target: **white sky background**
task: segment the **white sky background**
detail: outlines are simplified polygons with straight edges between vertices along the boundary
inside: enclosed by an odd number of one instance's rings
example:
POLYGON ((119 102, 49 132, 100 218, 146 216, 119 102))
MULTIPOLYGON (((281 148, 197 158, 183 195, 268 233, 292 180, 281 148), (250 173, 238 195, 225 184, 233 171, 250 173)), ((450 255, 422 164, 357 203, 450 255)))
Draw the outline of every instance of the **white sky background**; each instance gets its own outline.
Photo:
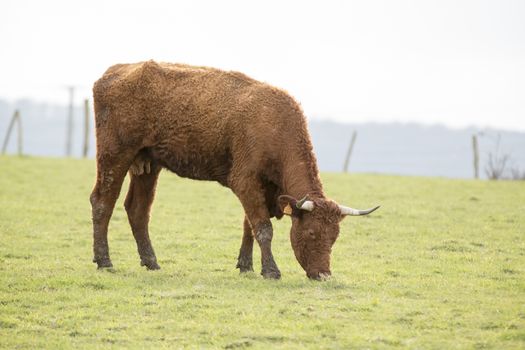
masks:
POLYGON ((89 96, 92 83, 112 64, 151 59, 211 66, 241 71, 255 78, 286 89, 301 103, 308 117, 354 122, 371 121, 381 122, 396 121, 431 124, 440 123, 454 127, 473 125, 525 131, 525 0, 466 1, 186 1, 105 1, 97 0, 59 1, 41 1, 1 0, 0 5, 0 97, 12 100, 28 97, 43 101, 68 103, 66 85, 82 86, 77 95, 78 100, 89 96))

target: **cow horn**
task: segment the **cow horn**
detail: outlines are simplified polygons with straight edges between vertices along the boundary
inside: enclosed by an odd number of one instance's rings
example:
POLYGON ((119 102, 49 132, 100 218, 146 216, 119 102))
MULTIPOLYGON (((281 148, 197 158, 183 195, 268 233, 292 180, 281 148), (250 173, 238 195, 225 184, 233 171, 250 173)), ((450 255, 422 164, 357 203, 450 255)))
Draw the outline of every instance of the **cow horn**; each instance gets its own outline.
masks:
POLYGON ((378 209, 381 206, 376 206, 376 207, 364 210, 361 210, 339 205, 342 215, 346 215, 355 216, 365 215, 369 214, 374 211, 378 209))
POLYGON ((311 212, 314 208, 314 202, 312 201, 307 200, 307 196, 300 200, 296 203, 296 208, 303 210, 309 211, 311 212))

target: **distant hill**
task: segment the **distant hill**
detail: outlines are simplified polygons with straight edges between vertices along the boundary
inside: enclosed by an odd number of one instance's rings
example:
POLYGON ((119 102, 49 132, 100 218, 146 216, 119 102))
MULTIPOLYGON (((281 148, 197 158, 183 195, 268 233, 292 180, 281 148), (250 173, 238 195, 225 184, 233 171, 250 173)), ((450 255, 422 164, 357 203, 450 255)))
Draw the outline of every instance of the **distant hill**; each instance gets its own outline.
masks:
MULTIPOLYGON (((473 128, 454 130, 441 126, 424 126, 417 124, 407 124, 393 123, 387 124, 369 123, 353 124, 339 123, 312 118, 308 123, 320 169, 326 171, 338 172, 342 171, 345 156, 353 131, 357 130, 357 137, 349 167, 350 172, 366 172, 429 176, 440 176, 456 178, 469 178, 473 176, 471 136, 479 132, 480 156, 480 176, 485 177, 483 169, 487 162, 488 154, 496 152, 498 134, 500 139, 499 154, 507 154, 511 156, 510 165, 525 172, 525 133, 503 131, 490 129, 484 130, 473 128)), ((9 120, 15 107, 21 110, 24 133, 24 152, 30 155, 64 157, 65 144, 67 107, 39 103, 29 100, 23 100, 13 104, 0 100, 0 141, 3 142, 9 120)), ((83 120, 83 109, 78 105, 75 109, 74 146, 73 153, 75 157, 81 155, 81 147, 83 120)), ((94 133, 92 131, 90 142, 91 146, 89 156, 93 157, 95 153, 94 133)), ((15 151, 15 134, 8 147, 8 154, 15 151)))
POLYGON ((326 171, 342 171, 344 159, 353 131, 357 130, 357 136, 350 162, 349 170, 356 172, 371 172, 410 175, 437 176, 460 178, 473 178, 473 164, 472 135, 477 134, 480 151, 480 175, 485 176, 484 168, 487 163, 489 153, 511 156, 508 165, 525 171, 525 133, 503 131, 499 130, 470 128, 457 130, 450 129, 443 126, 426 126, 415 124, 390 123, 386 124, 369 123, 361 124, 346 124, 317 120, 310 120, 309 125, 320 168, 326 171), (498 138, 500 139, 498 152, 498 138))

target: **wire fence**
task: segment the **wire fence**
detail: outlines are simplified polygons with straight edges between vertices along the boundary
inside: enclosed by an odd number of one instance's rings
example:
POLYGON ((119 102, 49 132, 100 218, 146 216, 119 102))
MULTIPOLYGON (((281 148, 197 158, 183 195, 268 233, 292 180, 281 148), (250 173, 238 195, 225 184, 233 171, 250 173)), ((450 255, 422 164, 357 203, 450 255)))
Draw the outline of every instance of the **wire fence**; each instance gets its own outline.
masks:
MULTIPOLYGON (((486 169, 490 157, 497 155, 509 155, 508 176, 512 171, 525 172, 525 134, 521 133, 474 129, 452 130, 441 127, 427 127, 411 124, 340 124, 321 120, 311 119, 308 124, 321 171, 339 172, 344 171, 409 175, 440 176, 456 178, 476 178, 475 153, 472 141, 474 135, 477 139, 478 177, 486 178, 486 169)), ((69 105, 65 104, 40 103, 29 100, 22 100, 11 103, 0 100, 0 136, 3 142, 2 153, 13 154, 22 153, 26 155, 62 157, 95 157, 95 143, 92 100, 71 96, 69 105), (22 127, 18 133, 15 131, 17 122, 22 127)))

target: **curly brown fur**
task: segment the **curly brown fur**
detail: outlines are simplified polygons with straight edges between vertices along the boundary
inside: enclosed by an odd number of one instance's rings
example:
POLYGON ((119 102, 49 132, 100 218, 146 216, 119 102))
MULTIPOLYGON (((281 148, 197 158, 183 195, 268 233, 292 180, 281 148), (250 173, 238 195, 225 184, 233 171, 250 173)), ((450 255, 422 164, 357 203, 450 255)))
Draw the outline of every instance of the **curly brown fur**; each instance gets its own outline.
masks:
POLYGON ((111 265, 107 240, 107 226, 125 175, 129 170, 132 177, 128 205, 128 212, 143 264, 156 268, 156 258, 149 240, 148 221, 138 216, 148 217, 159 168, 167 168, 180 176, 200 180, 213 180, 232 189, 239 199, 246 213, 245 234, 239 260, 241 270, 251 270, 251 247, 253 239, 246 238, 246 234, 255 234, 261 249, 262 270, 275 278, 280 275, 271 253, 272 228, 269 218, 283 216, 283 208, 278 202, 279 196, 285 194, 297 199, 307 195, 315 200, 316 210, 292 219, 292 245, 299 261, 309 276, 329 268, 329 250, 339 231, 340 214, 324 196, 316 162, 303 113, 298 103, 284 91, 250 78, 241 73, 224 71, 212 68, 148 61, 132 64, 121 64, 110 67, 95 84, 93 90, 94 95, 97 143, 97 180, 91 198, 93 213, 95 261, 102 267, 111 265), (314 231, 318 238, 308 242, 304 237, 306 226, 314 231))

